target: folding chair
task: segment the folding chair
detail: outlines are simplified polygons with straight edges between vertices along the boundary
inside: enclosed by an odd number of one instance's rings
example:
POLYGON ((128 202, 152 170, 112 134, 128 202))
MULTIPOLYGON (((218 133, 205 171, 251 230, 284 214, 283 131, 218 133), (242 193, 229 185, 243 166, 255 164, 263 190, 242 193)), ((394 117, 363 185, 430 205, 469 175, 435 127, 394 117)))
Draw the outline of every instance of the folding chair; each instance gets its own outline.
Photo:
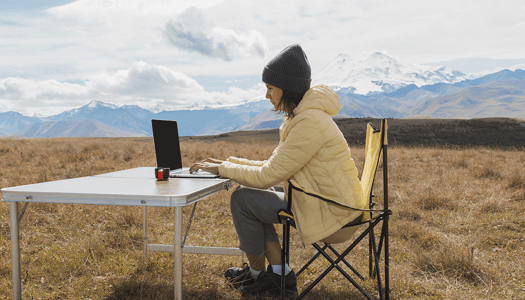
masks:
POLYGON ((301 299, 327 275, 332 269, 336 269, 368 299, 374 299, 338 264, 343 263, 358 277, 363 281, 364 278, 345 258, 365 237, 369 236, 369 277, 377 279, 379 299, 389 299, 389 261, 388 220, 391 213, 388 207, 387 155, 387 122, 385 118, 381 122, 381 129, 376 131, 370 122, 367 126, 365 152, 365 160, 361 177, 361 183, 365 197, 369 196, 368 207, 364 209, 358 209, 342 205, 318 193, 302 188, 293 180, 288 180, 288 208, 279 212, 279 216, 283 224, 283 241, 281 257, 282 265, 281 300, 285 297, 284 269, 285 263, 289 263, 289 250, 290 226, 297 227, 292 212, 292 197, 295 192, 304 193, 335 205, 341 206, 351 211, 358 211, 363 212, 360 216, 330 236, 322 240, 324 246, 320 247, 317 243, 311 244, 318 252, 295 274, 299 276, 318 257, 322 256, 330 262, 330 266, 295 299, 301 299), (381 156, 383 160, 383 179, 384 201, 383 209, 373 209, 374 205, 372 191, 374 180, 381 156), (365 229, 351 244, 344 252, 340 253, 330 245, 348 241, 362 224, 368 224, 365 229), (384 289, 381 280, 380 263, 380 256, 384 249, 384 289), (377 245, 374 228, 382 221, 381 234, 377 245), (334 260, 328 255, 327 249, 338 257, 334 260))

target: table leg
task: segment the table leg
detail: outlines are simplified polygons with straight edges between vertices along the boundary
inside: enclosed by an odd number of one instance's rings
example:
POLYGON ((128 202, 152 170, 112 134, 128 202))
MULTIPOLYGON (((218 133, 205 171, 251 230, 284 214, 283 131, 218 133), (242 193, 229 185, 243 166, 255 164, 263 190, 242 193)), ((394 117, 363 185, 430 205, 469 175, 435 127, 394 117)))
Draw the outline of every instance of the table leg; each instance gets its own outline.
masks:
POLYGON ((148 208, 149 207, 145 206, 143 208, 143 244, 144 258, 146 262, 147 260, 147 254, 148 234, 148 208))
POLYGON ((175 235, 174 244, 174 287, 175 299, 182 299, 182 244, 182 240, 181 236, 182 232, 182 207, 175 207, 174 226, 174 237, 175 235))
POLYGON ((12 270, 13 294, 13 299, 21 299, 21 283, 20 260, 19 233, 18 212, 18 202, 10 202, 10 235, 11 240, 12 270))

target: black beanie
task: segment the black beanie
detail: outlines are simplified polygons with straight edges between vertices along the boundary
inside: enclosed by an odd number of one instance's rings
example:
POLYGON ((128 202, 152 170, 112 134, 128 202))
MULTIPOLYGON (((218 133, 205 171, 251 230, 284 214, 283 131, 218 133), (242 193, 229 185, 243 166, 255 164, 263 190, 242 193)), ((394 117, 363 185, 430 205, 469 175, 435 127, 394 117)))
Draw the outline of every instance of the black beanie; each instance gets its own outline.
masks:
POLYGON ((311 78, 311 69, 306 55, 299 44, 295 44, 287 47, 283 50, 266 65, 262 74, 262 82, 272 85, 281 89, 301 94, 303 94, 310 88, 311 78))

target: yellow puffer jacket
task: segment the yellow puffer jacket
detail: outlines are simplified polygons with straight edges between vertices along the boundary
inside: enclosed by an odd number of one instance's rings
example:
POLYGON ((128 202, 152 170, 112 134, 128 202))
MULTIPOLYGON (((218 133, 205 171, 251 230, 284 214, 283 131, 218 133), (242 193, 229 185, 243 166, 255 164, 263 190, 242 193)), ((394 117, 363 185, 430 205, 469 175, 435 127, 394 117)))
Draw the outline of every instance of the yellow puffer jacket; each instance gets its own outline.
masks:
MULTIPOLYGON (((229 178, 243 185, 264 189, 271 187, 290 178, 305 188, 330 197, 339 203, 356 208, 364 208, 366 202, 358 176, 358 172, 352 159, 348 145, 343 135, 331 117, 336 115, 340 109, 340 99, 328 86, 318 85, 308 90, 299 104, 294 111, 295 117, 287 120, 280 126, 280 143, 267 161, 255 161, 231 157, 220 165, 219 170, 221 176, 229 178)), ((294 191, 292 208, 298 228, 305 244, 311 244, 329 236, 357 217, 361 213, 345 209, 299 192, 294 191)))

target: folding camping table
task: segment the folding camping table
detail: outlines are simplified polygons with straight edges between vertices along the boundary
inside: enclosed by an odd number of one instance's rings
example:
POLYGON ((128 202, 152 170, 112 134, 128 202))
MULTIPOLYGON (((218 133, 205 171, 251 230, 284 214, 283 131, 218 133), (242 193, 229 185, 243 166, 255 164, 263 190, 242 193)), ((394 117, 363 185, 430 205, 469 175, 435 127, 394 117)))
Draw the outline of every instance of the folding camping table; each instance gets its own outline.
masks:
MULTIPOLYGON (((13 299, 21 299, 21 284, 19 234, 19 222, 23 215, 26 206, 30 203, 92 204, 107 205, 140 206, 144 209, 144 255, 149 251, 174 252, 174 299, 182 299, 182 253, 192 253, 226 255, 239 255, 244 257, 244 253, 237 248, 229 248, 186 246, 184 244, 192 218, 191 216, 183 240, 182 233, 182 208, 191 204, 196 205, 198 201, 210 195, 230 187, 233 183, 228 179, 171 178, 166 181, 156 181, 153 167, 143 167, 92 176, 6 188, 2 189, 3 201, 10 201, 10 221, 12 264, 13 299), (148 210, 149 206, 158 207, 171 207, 175 208, 174 219, 174 245, 162 245, 148 244, 147 232, 148 228, 148 210), (18 202, 24 202, 24 206, 19 216, 18 207, 18 202)), ((194 205, 192 216, 195 211, 194 205)))

